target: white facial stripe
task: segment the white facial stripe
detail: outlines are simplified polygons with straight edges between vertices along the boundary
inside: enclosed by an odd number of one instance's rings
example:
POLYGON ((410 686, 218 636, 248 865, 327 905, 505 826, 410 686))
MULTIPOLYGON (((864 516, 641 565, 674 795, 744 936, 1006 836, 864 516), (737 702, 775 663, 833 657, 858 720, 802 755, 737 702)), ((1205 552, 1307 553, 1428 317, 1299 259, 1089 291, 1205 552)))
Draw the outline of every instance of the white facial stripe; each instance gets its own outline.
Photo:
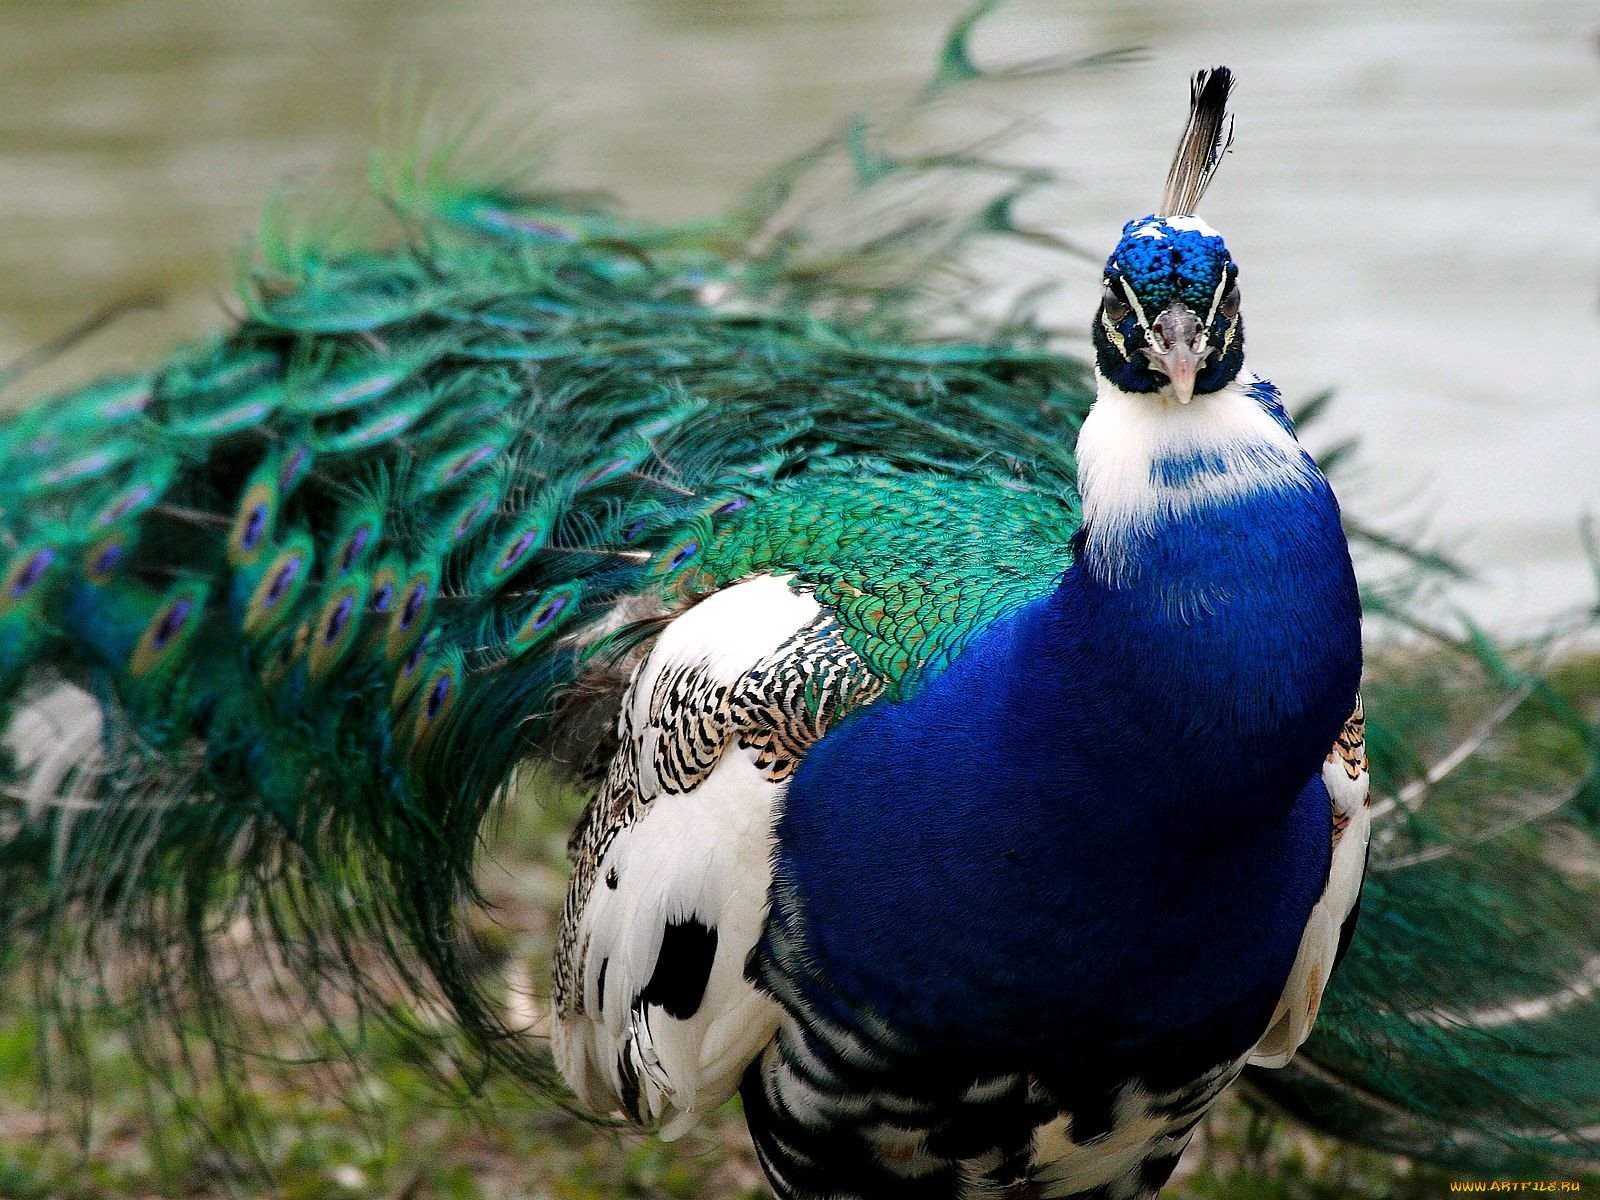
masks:
POLYGON ((1229 282, 1228 273, 1225 269, 1214 293, 1213 298, 1207 315, 1205 319, 1205 327, 1209 328, 1216 315, 1229 282))
POLYGON ((1180 405, 1157 394, 1128 394, 1101 377, 1096 401, 1081 429, 1077 448, 1085 527, 1092 556, 1110 565, 1113 577, 1121 575, 1123 557, 1132 536, 1201 507, 1260 492, 1314 486, 1319 477, 1314 463, 1295 440, 1246 390, 1254 378, 1243 374, 1220 391, 1196 397, 1190 405, 1180 405))
POLYGON ((1118 279, 1122 289, 1140 324, 1148 333, 1149 327, 1149 321, 1136 293, 1124 275, 1118 279))

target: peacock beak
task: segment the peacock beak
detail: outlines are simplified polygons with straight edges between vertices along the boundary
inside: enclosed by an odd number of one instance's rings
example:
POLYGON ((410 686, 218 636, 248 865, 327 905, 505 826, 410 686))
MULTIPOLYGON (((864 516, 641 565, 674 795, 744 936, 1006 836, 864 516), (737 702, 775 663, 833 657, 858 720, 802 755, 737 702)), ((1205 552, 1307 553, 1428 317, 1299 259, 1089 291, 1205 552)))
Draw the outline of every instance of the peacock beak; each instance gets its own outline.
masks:
POLYGON ((1192 398, 1198 370, 1210 353, 1205 331, 1194 311, 1180 301, 1174 301, 1155 318, 1150 328, 1150 345, 1143 349, 1154 367, 1167 376, 1173 394, 1180 404, 1188 404, 1192 398))

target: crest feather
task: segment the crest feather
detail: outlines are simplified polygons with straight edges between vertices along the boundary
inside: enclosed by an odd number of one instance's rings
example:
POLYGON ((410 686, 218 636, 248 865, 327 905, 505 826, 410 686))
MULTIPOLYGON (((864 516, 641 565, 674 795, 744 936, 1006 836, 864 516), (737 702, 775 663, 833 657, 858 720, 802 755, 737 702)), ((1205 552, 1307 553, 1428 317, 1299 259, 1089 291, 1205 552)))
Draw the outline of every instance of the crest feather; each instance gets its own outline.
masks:
POLYGON ((1170 167, 1157 215, 1166 217, 1194 215, 1202 197, 1233 140, 1233 120, 1226 106, 1235 79, 1230 69, 1220 66, 1196 72, 1191 82, 1191 104, 1188 119, 1170 167))

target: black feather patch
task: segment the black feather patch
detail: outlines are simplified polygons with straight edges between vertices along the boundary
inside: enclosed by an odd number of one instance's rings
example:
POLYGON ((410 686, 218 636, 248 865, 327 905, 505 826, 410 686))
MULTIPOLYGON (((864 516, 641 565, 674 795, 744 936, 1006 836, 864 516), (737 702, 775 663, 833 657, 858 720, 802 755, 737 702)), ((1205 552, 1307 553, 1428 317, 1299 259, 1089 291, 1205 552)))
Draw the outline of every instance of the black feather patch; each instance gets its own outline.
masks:
POLYGON ((638 1070, 631 1053, 627 1049, 617 1059, 618 1067, 619 1098, 625 1111, 634 1122, 640 1124, 645 1123, 646 1115, 641 1100, 641 1090, 638 1070))
POLYGON ((1180 1158, 1180 1153, 1147 1158, 1140 1163, 1139 1172, 1141 1182, 1153 1195, 1163 1187, 1173 1172, 1180 1158))
POLYGON ((715 956, 718 940, 718 930, 706 926, 693 916, 681 922, 670 922, 666 928, 655 968, 650 980, 640 996, 640 1006, 659 1006, 674 1019, 687 1020, 694 1016, 702 1002, 715 956))
POLYGON ((1235 77, 1228 68, 1220 66, 1196 72, 1191 83, 1191 104, 1188 119, 1170 167, 1157 215, 1165 217, 1193 215, 1233 138, 1233 121, 1226 108, 1235 77))
POLYGON ((1076 1100, 1071 1112, 1070 1139, 1076 1145, 1082 1145, 1107 1136, 1116 1129, 1115 1107, 1116 1091, 1108 1089, 1076 1100))

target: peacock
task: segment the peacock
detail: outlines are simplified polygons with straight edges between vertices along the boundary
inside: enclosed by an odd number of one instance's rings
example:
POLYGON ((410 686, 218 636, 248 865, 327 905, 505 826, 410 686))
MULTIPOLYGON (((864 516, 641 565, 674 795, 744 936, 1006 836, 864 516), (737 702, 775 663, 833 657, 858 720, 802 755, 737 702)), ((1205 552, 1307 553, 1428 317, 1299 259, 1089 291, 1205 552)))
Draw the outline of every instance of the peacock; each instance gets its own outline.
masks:
MULTIPOLYGON (((87 961, 100 988, 140 995, 163 1020, 188 1011, 225 1043, 230 965, 222 945, 242 923, 273 943, 305 984, 332 977, 392 1016, 396 991, 429 998, 474 1060, 673 1138, 737 1095, 772 1192, 780 1198, 1154 1197, 1211 1105, 1230 1085, 1344 1138, 1472 1171, 1574 1169, 1593 1159, 1600 1122, 1600 818, 1593 683, 1569 650, 1589 620, 1514 646, 1448 617, 1449 563, 1346 517, 1275 386, 1246 366, 1240 267, 1197 209, 1231 142, 1230 71, 1196 73, 1186 122, 1156 210, 1128 222, 1106 261, 1087 355, 1062 344, 1022 306, 997 319, 937 296, 931 279, 971 245, 1036 245, 1013 206, 1041 177, 970 154, 896 160, 855 124, 819 149, 845 163, 858 196, 915 183, 936 169, 1001 181, 973 210, 916 207, 901 191, 859 242, 827 245, 795 212, 807 171, 787 167, 730 221, 666 227, 625 220, 593 201, 419 155, 380 163, 377 181, 394 233, 338 239, 277 226, 241 278, 242 321, 156 366, 25 407, 0 423, 0 723, 5 729, 1 910, 7 962, 49 974, 87 961), (486 827, 532 766, 590 799, 574 831, 542 1042, 477 968, 475 871, 486 827)), ((976 80, 966 22, 946 47, 941 88, 976 80)))

